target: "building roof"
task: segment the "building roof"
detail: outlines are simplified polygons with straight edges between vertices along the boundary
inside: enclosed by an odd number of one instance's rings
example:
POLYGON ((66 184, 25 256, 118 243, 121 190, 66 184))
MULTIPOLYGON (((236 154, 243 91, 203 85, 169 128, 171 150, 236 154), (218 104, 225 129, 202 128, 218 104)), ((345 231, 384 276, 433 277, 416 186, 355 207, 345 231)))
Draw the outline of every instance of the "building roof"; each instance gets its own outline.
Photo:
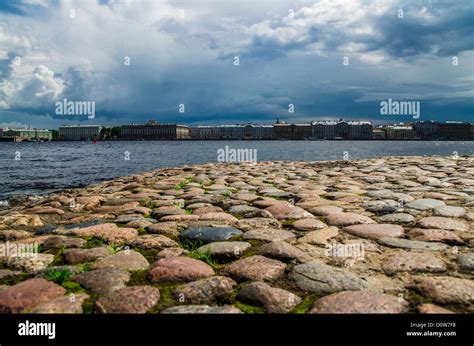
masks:
POLYGON ((336 125, 337 123, 337 121, 333 120, 321 120, 317 121, 312 121, 311 124, 314 125, 336 125))
POLYGON ((63 125, 58 128, 70 128, 79 127, 83 128, 92 127, 102 127, 102 125, 81 125, 77 124, 79 125, 63 125))
POLYGON ((319 120, 317 121, 312 121, 311 124, 314 125, 332 125, 332 126, 336 125, 340 123, 346 123, 349 125, 372 125, 372 122, 370 121, 353 121, 333 120, 319 120))
POLYGON ((389 126, 389 128, 391 128, 395 130, 412 130, 412 127, 410 126, 389 126))
POLYGON ((370 125, 373 123, 370 121, 348 121, 347 123, 350 125, 370 125))
POLYGON ((252 127, 263 128, 269 128, 273 127, 273 125, 264 124, 266 125, 257 124, 236 124, 234 125, 200 125, 193 128, 244 128, 248 126, 252 127))
POLYGON ((1 129, 0 130, 1 130, 5 132, 8 131, 51 131, 47 129, 29 128, 7 128, 9 127, 1 129))

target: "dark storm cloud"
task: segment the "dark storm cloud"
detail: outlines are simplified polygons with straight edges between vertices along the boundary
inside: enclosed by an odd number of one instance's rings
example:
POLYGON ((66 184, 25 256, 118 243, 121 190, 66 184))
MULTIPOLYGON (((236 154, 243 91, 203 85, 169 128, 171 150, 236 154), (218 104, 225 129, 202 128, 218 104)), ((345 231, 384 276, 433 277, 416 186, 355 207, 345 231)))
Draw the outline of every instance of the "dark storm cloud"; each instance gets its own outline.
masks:
POLYGON ((0 82, 9 78, 10 78, 11 75, 13 71, 13 67, 12 66, 14 59, 18 56, 19 56, 17 53, 13 52, 8 52, 6 58, 4 59, 0 59, 0 82))
POLYGON ((0 12, 8 13, 18 15, 24 15, 26 14, 22 8, 20 3, 12 1, 4 1, 0 2, 0 12))
MULTIPOLYGON (((333 24, 339 24, 339 20, 328 20, 323 23, 310 25, 303 29, 291 25, 282 19, 271 20, 266 27, 273 35, 258 32, 252 37, 251 41, 244 49, 244 54, 261 59, 273 59, 299 51, 319 41, 327 52, 333 52, 343 48, 349 43, 362 44, 360 51, 365 52, 381 51, 395 58, 407 58, 415 56, 426 55, 446 56, 460 54, 461 52, 474 49, 474 5, 468 1, 458 1, 454 7, 453 2, 439 2, 433 1, 431 5, 427 2, 407 2, 393 6, 380 16, 369 13, 359 22, 351 23, 346 26, 333 24), (299 30, 299 35, 290 40, 282 39, 278 31, 299 30), (359 25, 368 23, 374 28, 375 33, 369 34, 355 32, 359 25), (403 11, 401 19, 399 16, 399 10, 403 11)), ((295 18, 311 23, 312 13, 302 13, 295 18)))
POLYGON ((436 10, 426 10, 434 18, 427 19, 414 16, 409 9, 415 10, 415 6, 410 6, 404 10, 404 18, 393 17, 393 14, 385 14, 376 21, 376 25, 380 30, 380 38, 368 37, 364 42, 367 46, 366 51, 378 50, 382 49, 392 56, 404 58, 414 56, 422 55, 451 56, 459 54, 464 51, 474 49, 474 42, 472 38, 474 34, 474 13, 472 4, 465 6, 461 0, 460 6, 455 8, 449 7, 436 10))
POLYGON ((0 3, 0 15, 2 13, 20 16, 26 16, 47 15, 48 11, 46 7, 56 7, 61 0, 52 0, 44 1, 44 5, 40 2, 37 3, 17 0, 2 0, 0 3))

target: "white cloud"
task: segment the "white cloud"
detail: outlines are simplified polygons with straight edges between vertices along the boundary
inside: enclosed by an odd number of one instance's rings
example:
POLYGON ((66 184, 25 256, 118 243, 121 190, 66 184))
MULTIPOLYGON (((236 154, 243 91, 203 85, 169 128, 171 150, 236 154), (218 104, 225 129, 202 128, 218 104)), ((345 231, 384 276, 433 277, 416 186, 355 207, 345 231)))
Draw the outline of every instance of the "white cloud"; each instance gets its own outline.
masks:
POLYGON ((65 87, 63 79, 54 77, 54 72, 43 65, 39 65, 33 72, 32 76, 22 84, 13 85, 10 82, 7 88, 7 94, 5 98, 7 104, 12 108, 49 108, 55 99, 61 94, 65 87))

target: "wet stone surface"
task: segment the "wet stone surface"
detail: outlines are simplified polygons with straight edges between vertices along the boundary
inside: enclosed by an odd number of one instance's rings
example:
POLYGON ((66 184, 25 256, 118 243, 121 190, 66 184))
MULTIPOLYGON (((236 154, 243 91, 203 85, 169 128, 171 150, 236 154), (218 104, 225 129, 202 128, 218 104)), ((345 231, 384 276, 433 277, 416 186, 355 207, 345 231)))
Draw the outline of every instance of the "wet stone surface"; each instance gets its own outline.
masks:
POLYGON ((197 228, 193 228, 183 231, 180 236, 181 240, 197 241, 201 241, 204 243, 208 243, 212 242, 229 240, 231 238, 242 234, 242 231, 235 228, 229 227, 201 227, 197 228))

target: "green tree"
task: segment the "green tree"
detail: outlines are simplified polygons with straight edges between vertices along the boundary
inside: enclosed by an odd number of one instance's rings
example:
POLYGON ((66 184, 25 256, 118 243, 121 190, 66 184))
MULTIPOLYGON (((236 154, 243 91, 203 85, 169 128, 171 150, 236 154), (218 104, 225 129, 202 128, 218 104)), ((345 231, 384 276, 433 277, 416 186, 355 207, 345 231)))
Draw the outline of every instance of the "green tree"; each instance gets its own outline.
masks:
POLYGON ((111 130, 111 137, 117 139, 115 138, 119 138, 121 133, 121 127, 117 126, 116 127, 112 127, 111 130))
POLYGON ((57 130, 51 130, 52 134, 52 140, 58 140, 59 138, 59 131, 57 130))

